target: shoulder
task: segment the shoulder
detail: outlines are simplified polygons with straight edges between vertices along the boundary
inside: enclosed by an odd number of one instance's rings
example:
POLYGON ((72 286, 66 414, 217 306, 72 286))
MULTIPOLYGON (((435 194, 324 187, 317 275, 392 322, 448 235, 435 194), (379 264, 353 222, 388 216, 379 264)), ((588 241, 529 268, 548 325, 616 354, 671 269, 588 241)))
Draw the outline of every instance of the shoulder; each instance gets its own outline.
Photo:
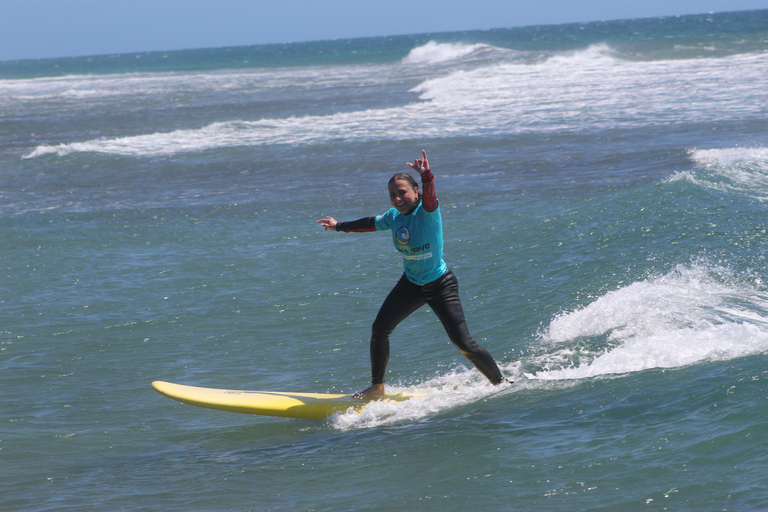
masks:
POLYGON ((423 219, 427 222, 434 223, 441 223, 441 216, 439 204, 434 210, 430 211, 420 205, 420 206, 417 212, 415 212, 419 217, 423 219))
POLYGON ((401 215, 399 211, 394 208, 392 208, 382 215, 376 217, 375 224, 377 230, 384 230, 388 229, 392 226, 395 221, 397 217, 401 215))

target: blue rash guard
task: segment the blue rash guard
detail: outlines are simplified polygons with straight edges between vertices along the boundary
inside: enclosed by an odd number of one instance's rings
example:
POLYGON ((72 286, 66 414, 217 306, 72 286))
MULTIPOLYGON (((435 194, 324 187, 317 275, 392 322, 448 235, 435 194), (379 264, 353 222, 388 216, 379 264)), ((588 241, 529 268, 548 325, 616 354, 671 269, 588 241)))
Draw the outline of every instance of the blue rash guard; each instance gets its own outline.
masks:
POLYGON ((393 208, 375 218, 375 227, 377 231, 391 230, 394 247, 402 255, 406 277, 415 284, 422 286, 439 279, 448 270, 443 258, 443 236, 442 221, 439 206, 432 212, 427 211, 420 202, 414 210, 406 215, 393 208))

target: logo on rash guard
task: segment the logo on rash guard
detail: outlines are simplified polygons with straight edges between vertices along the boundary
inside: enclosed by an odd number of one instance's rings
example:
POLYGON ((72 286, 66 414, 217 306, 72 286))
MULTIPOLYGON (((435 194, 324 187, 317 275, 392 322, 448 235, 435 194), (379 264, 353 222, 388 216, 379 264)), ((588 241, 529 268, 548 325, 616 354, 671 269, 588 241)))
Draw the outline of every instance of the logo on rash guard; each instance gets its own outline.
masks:
POLYGON ((396 237, 397 240, 400 245, 407 245, 410 240, 410 235, 409 231, 406 227, 402 227, 396 231, 396 237))

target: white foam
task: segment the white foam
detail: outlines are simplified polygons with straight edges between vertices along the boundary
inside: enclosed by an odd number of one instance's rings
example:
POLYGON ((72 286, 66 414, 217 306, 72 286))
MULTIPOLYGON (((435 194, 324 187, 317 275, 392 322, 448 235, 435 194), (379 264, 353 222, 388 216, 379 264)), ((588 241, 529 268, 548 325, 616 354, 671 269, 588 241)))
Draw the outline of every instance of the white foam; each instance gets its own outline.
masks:
POLYGON ((371 402, 361 412, 351 411, 335 414, 328 421, 334 428, 345 430, 408 423, 438 414, 441 412, 478 401, 507 389, 508 385, 494 386, 475 370, 461 370, 432 379, 424 383, 412 386, 388 386, 387 393, 408 393, 416 396, 406 401, 397 402, 379 401, 371 402))
POLYGON ((546 63, 550 65, 574 67, 591 66, 598 65, 603 66, 607 64, 618 64, 620 60, 617 56, 616 52, 606 43, 591 44, 585 49, 581 49, 554 55, 547 59, 546 63))
MULTIPOLYGON (((27 157, 90 151, 121 155, 152 156, 239 146, 324 143, 337 140, 354 142, 441 138, 454 136, 499 135, 532 132, 545 134, 553 131, 620 128, 662 124, 706 122, 762 117, 762 105, 768 104, 768 54, 676 61, 628 62, 609 56, 610 49, 601 44, 582 51, 554 57, 535 64, 512 62, 483 65, 471 70, 458 70, 426 80, 413 89, 422 100, 402 106, 306 117, 218 122, 201 128, 151 133, 130 137, 93 140, 55 146, 41 146, 30 152, 27 157)), ((146 90, 155 95, 182 83, 189 94, 229 89, 244 94, 252 88, 262 87, 265 91, 297 84, 306 87, 348 84, 369 85, 412 76, 411 66, 328 67, 294 70, 266 70, 205 75, 206 79, 192 79, 193 75, 166 77, 125 77, 125 84, 103 82, 100 91, 146 90)), ((478 50, 473 45, 435 48, 435 55, 455 55, 478 50)), ((80 86, 84 94, 95 88, 86 79, 65 84, 67 91, 80 86)), ((36 94, 44 94, 45 86, 41 85, 36 94)))
POLYGON ((641 281, 608 293, 583 308, 562 314, 552 320, 542 339, 549 348, 537 361, 543 369, 527 376, 532 379, 552 380, 585 378, 600 375, 629 373, 654 368, 675 368, 706 361, 725 360, 768 351, 768 294, 730 276, 727 270, 698 264, 688 267, 680 267, 665 275, 641 281))
POLYGON ((167 155, 189 151, 202 151, 207 149, 249 144, 254 142, 252 135, 241 129, 242 123, 236 121, 226 123, 214 123, 201 129, 193 130, 179 130, 171 132, 110 139, 101 139, 78 143, 62 144, 55 146, 41 145, 24 158, 31 158, 48 154, 56 154, 62 157, 73 152, 88 152, 118 155, 146 156, 151 155, 167 155))
MULTIPOLYGON (((99 75, 73 75, 27 79, 0 80, 0 101, 6 100, 15 102, 95 99, 113 100, 129 96, 140 97, 171 94, 176 95, 203 94, 228 90, 266 90, 283 87, 316 87, 318 79, 327 79, 326 75, 320 76, 315 68, 288 68, 278 70, 250 69, 203 72, 132 73, 99 75)), ((335 70, 339 75, 338 80, 350 80, 360 76, 366 78, 375 72, 371 69, 361 66, 353 71, 350 67, 338 66, 335 70)))
POLYGON ((696 165, 701 167, 704 172, 694 174, 689 172, 685 177, 690 181, 706 188, 723 191, 732 194, 751 197, 763 201, 768 201, 768 148, 723 148, 725 149, 689 150, 690 157, 696 165))
POLYGON ((460 59, 482 50, 493 48, 488 45, 482 44, 438 43, 434 41, 430 41, 425 45, 412 49, 402 62, 405 64, 435 64, 460 59))
POLYGON ((698 165, 705 167, 709 166, 726 167, 753 165, 760 168, 768 174, 768 148, 726 148, 720 149, 705 149, 707 150, 696 149, 690 150, 690 158, 698 165))

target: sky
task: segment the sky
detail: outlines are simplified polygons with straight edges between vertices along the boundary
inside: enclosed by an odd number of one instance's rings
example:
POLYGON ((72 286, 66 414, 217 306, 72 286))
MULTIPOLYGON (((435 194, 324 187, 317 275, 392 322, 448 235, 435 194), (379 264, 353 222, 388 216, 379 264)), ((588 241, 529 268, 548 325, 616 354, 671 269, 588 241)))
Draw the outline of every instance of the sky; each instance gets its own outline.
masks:
POLYGON ((717 12, 768 9, 768 0, 413 0, 0 0, 0 61, 237 46, 350 38, 513 27, 717 12))

